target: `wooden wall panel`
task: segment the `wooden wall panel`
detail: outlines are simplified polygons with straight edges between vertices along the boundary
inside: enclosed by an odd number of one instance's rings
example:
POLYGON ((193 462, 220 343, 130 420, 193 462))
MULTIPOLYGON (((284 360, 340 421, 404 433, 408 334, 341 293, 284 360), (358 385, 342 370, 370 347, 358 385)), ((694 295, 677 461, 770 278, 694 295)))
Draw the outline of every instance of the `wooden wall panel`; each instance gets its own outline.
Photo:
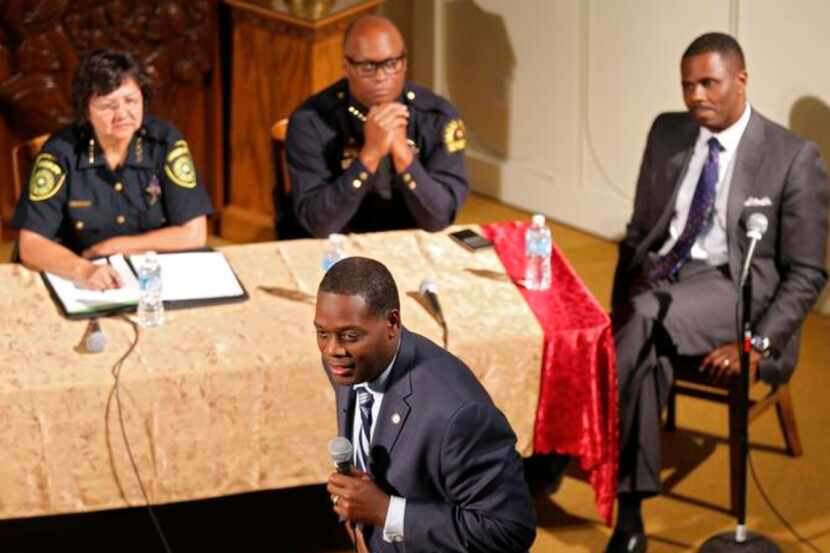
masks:
POLYGON ((110 47, 129 51, 145 64, 156 83, 156 96, 150 107, 152 113, 171 122, 183 132, 189 142, 197 166, 216 206, 221 210, 224 200, 221 94, 221 73, 218 61, 218 0, 42 0, 37 2, 7 0, 0 3, 0 176, 0 216, 6 224, 12 216, 15 202, 11 190, 11 150, 16 144, 43 133, 52 131, 71 122, 70 86, 79 60, 95 48, 110 47))

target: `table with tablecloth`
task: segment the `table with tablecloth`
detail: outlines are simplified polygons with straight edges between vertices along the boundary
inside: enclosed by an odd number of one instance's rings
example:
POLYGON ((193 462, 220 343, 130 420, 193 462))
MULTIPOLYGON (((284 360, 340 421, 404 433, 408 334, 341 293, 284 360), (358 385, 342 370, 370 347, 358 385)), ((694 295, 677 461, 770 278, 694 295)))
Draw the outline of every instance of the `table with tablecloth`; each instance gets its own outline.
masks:
MULTIPOLYGON (((222 249, 250 295, 250 301, 168 312, 165 326, 139 331, 136 348, 124 359, 135 337, 135 326, 123 317, 100 320, 108 341, 104 353, 85 353, 81 344, 88 323, 62 319, 39 275, 18 265, 0 265, 0 518, 87 511, 143 504, 143 497, 126 448, 128 444, 151 502, 164 503, 325 482, 332 467, 326 444, 335 435, 334 394, 320 364, 313 325, 314 293, 321 277, 324 240, 303 240, 231 246, 222 249)), ((447 347, 469 365, 515 428, 518 451, 526 456, 535 451, 560 451, 578 456, 595 489, 612 470, 602 464, 613 436, 590 421, 610 407, 581 403, 601 400, 578 390, 608 385, 584 380, 604 379, 613 358, 594 360, 604 367, 573 367, 583 378, 562 379, 562 366, 548 367, 551 351, 549 331, 509 277, 514 271, 500 259, 503 247, 471 254, 442 234, 406 231, 348 236, 347 253, 377 258, 390 268, 400 289, 404 325, 441 343, 441 327, 417 300, 417 289, 425 277, 437 282, 449 331, 447 347), (564 422, 573 428, 548 428, 564 422), (563 385, 573 388, 561 396, 563 385)), ((574 343, 597 349, 587 333, 574 329, 574 343)))

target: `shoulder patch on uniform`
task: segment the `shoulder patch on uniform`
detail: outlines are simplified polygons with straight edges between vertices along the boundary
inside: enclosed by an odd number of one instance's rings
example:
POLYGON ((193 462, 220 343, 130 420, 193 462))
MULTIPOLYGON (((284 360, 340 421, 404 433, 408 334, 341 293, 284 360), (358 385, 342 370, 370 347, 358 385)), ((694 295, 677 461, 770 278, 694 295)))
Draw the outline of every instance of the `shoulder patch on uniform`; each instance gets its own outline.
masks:
POLYGON ((460 119, 453 119, 444 127, 444 143, 449 153, 453 153, 462 150, 466 147, 466 136, 464 122, 460 119))
POLYGON ((167 155, 165 166, 165 172, 169 179, 174 183, 185 188, 192 188, 196 186, 197 182, 195 169, 189 149, 185 140, 182 139, 177 141, 167 155))
POLYGON ((64 183, 66 176, 64 169, 58 164, 55 157, 48 153, 40 153, 36 158, 34 166, 29 182, 29 198, 33 201, 43 201, 52 197, 60 190, 64 183))

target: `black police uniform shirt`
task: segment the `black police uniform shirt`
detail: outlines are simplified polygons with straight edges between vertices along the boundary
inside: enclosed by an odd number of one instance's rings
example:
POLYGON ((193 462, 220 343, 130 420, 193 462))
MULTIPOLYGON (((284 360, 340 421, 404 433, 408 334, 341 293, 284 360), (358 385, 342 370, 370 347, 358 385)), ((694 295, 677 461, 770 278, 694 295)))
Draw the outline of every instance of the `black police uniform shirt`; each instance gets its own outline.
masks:
POLYGON ((343 79, 309 99, 293 113, 289 122, 286 146, 295 218, 313 236, 324 237, 331 233, 365 232, 411 228, 437 231, 451 224, 465 199, 469 189, 464 161, 466 141, 464 126, 456 110, 447 100, 422 87, 406 82, 399 100, 409 108, 407 138, 414 155, 411 165, 397 174, 389 156, 385 157, 374 174, 360 161, 359 154, 364 142, 363 126, 368 109, 350 96, 347 81, 343 79))
POLYGON ((200 185, 187 144, 178 130, 163 121, 146 115, 144 123, 132 138, 125 163, 114 171, 110 169, 96 139, 89 148, 93 135, 89 126, 72 125, 56 132, 46 143, 35 161, 26 193, 21 194, 12 224, 17 228, 29 230, 59 242, 77 254, 98 243, 113 237, 140 234, 167 226, 183 224, 199 216, 212 214, 213 208, 206 190, 200 185))

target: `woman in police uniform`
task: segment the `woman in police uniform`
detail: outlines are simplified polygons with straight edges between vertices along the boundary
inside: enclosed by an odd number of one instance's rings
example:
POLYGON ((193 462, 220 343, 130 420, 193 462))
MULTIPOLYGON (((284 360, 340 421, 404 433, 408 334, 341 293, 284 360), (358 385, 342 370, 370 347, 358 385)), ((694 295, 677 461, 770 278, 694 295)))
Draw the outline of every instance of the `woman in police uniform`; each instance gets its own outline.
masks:
POLYGON ((31 268, 55 273, 91 289, 103 290, 119 286, 117 274, 107 265, 94 265, 89 258, 117 253, 131 253, 149 250, 174 250, 202 247, 206 240, 206 216, 213 212, 209 196, 199 184, 187 144, 179 132, 167 123, 144 114, 151 92, 148 75, 129 54, 110 50, 97 50, 82 61, 74 80, 72 92, 76 123, 53 134, 37 157, 26 192, 20 198, 13 223, 20 231, 19 244, 21 261, 31 268))

